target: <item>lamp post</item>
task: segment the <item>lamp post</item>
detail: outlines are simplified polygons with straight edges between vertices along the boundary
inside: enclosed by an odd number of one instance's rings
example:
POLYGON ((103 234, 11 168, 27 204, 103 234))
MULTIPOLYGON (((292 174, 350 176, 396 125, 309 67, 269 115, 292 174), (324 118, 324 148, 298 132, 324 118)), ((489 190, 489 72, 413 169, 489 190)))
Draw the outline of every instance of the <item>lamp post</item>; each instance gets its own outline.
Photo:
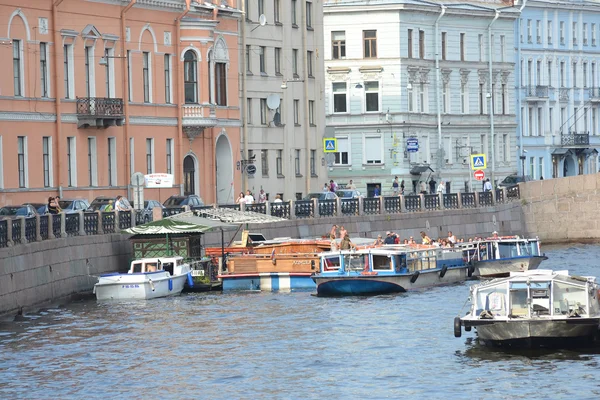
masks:
POLYGON ((525 163, 526 157, 525 155, 521 155, 520 158, 522 165, 522 172, 523 182, 525 182, 525 163))

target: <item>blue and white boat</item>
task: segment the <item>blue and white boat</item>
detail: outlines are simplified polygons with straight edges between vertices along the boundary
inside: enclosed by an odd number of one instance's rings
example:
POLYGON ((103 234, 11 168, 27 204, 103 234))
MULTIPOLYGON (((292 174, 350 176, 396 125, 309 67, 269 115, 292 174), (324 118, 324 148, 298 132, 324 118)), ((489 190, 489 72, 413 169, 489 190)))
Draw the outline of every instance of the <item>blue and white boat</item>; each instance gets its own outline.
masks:
POLYGON ((540 242, 538 238, 530 239, 517 236, 495 236, 478 241, 460 244, 456 247, 463 252, 463 256, 465 263, 471 265, 473 269, 473 276, 482 278, 503 277, 509 276, 510 272, 521 272, 537 269, 541 262, 548 258, 540 252, 540 242))
POLYGON ((358 250, 350 250, 322 253, 320 259, 320 272, 312 276, 317 286, 317 295, 322 296, 370 295, 403 292, 434 286, 445 285, 465 281, 468 277, 469 271, 463 261, 462 254, 431 246, 394 245, 377 248, 358 250))
POLYGON ((101 275, 94 287, 94 292, 98 300, 149 299, 177 295, 181 293, 186 282, 193 287, 190 265, 184 262, 183 257, 177 256, 175 257, 145 258, 133 261, 130 266, 128 273, 114 273, 101 275))

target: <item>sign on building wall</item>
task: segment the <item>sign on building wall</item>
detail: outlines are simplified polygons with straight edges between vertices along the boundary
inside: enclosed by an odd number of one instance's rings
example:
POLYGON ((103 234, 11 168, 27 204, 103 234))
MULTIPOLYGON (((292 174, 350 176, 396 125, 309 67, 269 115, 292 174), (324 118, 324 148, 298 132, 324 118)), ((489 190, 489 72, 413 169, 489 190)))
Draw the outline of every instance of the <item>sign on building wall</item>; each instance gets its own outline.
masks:
POLYGON ((323 148, 325 153, 328 153, 337 152, 337 139, 333 138, 324 138, 323 141, 323 148))
POLYGON ((171 188, 173 185, 173 175, 164 173, 156 173, 152 174, 144 175, 146 188, 171 188))

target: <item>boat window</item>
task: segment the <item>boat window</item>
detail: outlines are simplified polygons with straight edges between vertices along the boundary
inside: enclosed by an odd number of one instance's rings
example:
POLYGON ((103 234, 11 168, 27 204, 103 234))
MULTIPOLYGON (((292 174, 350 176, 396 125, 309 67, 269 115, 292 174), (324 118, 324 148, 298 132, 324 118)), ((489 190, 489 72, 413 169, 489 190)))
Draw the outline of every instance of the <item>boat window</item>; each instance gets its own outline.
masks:
POLYGON ((528 303, 527 284, 523 282, 514 282, 510 284, 510 314, 514 317, 528 317, 528 303))
POLYGON ((336 271, 340 269, 341 265, 340 257, 338 256, 333 256, 329 257, 325 257, 323 260, 323 264, 322 267, 324 272, 331 271, 336 271))
POLYGON ((146 272, 153 272, 157 271, 157 264, 155 263, 147 263, 146 266, 146 272))
POLYGON ((136 273, 141 273, 142 271, 142 263, 135 263, 133 266, 133 272, 136 273))
POLYGON ((549 282, 530 282, 530 291, 532 307, 532 312, 536 315, 550 315, 550 286, 549 282))
POLYGON ((485 243, 481 243, 480 245, 479 243, 479 259, 482 260, 486 260, 488 259, 487 252, 487 246, 485 243))
POLYGON ((386 255, 373 255, 373 270, 380 271, 392 271, 391 258, 386 255))
POLYGON ((520 243, 521 251, 521 255, 524 256, 539 256, 538 245, 537 241, 528 241, 520 243))
POLYGON ((162 269, 168 272, 172 275, 174 274, 174 263, 172 262, 165 262, 167 263, 162 263, 162 269))
POLYGON ((350 254, 344 256, 344 269, 347 271, 362 271, 368 264, 369 254, 364 254, 354 255, 350 254))
POLYGON ((393 256, 394 260, 394 263, 396 272, 400 272, 402 270, 407 268, 406 254, 401 254, 403 255, 395 255, 393 256))
POLYGON ((587 313, 586 307, 587 295, 585 288, 562 282, 554 281, 552 289, 553 295, 553 310, 554 314, 559 314, 566 315, 576 310, 580 315, 587 313))
POLYGON ((517 243, 515 242, 500 242, 499 244, 498 242, 499 257, 502 258, 508 258, 517 257, 518 255, 517 243))
POLYGON ((407 261, 408 269, 408 270, 412 272, 413 271, 421 270, 421 259, 419 258, 412 258, 407 261))
POLYGON ((476 302, 476 315, 479 316, 484 309, 490 312, 495 316, 506 316, 506 291, 505 287, 494 287, 478 291, 476 302))

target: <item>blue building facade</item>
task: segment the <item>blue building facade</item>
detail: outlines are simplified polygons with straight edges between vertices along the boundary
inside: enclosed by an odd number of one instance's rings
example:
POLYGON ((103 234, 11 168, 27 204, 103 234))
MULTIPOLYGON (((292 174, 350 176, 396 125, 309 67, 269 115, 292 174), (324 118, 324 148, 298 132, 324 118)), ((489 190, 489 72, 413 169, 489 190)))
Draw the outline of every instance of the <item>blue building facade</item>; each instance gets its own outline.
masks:
POLYGON ((598 173, 598 149, 600 145, 600 3, 589 1, 560 1, 546 0, 522 1, 514 5, 522 11, 515 25, 515 73, 517 105, 517 157, 520 161, 519 173, 538 179, 598 173))

